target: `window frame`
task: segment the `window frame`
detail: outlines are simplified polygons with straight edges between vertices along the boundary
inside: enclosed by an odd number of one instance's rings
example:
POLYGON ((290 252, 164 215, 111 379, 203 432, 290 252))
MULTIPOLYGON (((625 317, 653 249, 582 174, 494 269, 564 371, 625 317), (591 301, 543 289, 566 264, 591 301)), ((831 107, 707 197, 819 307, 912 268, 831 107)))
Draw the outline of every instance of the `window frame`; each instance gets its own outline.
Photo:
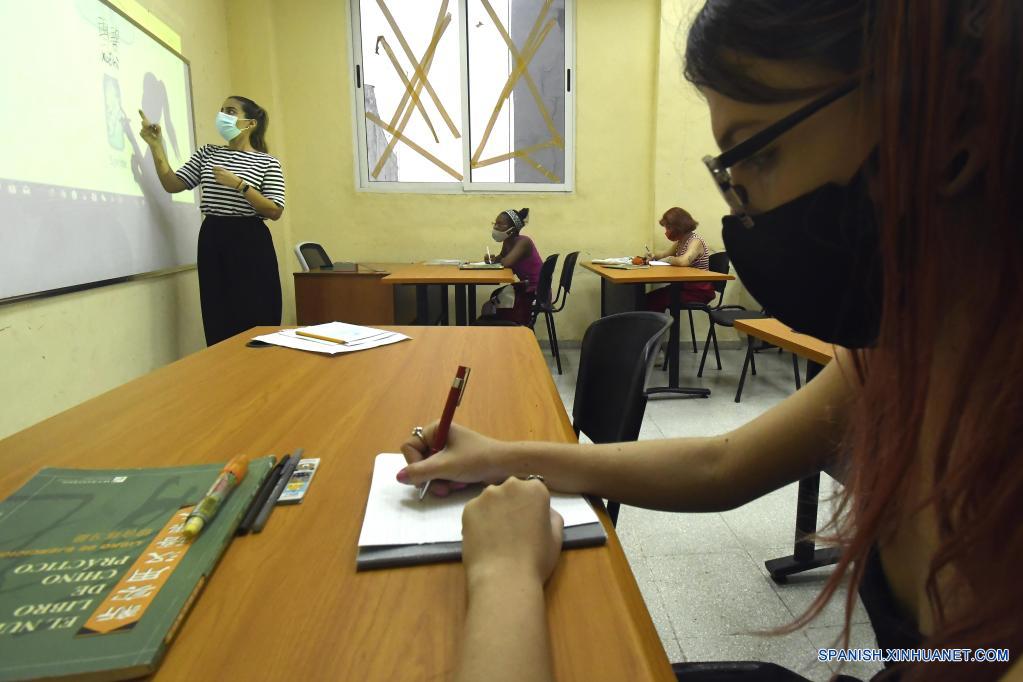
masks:
POLYGON ((575 59, 575 0, 565 0, 565 177, 563 183, 501 183, 472 181, 470 165, 472 150, 470 129, 468 43, 467 17, 469 0, 456 0, 460 11, 459 32, 460 69, 462 166, 463 180, 448 182, 408 182, 370 181, 367 142, 367 124, 365 112, 363 54, 360 0, 347 0, 345 4, 349 33, 349 87, 352 110, 352 133, 355 146, 353 162, 356 191, 378 193, 461 194, 473 195, 492 194, 574 193, 575 189, 575 97, 577 86, 575 59))

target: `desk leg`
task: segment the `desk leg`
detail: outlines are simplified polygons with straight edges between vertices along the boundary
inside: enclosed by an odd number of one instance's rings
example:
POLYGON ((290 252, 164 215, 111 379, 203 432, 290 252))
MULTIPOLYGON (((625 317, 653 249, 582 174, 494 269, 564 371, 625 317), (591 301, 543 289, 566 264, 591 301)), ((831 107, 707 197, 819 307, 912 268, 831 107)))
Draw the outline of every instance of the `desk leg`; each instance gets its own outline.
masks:
POLYGON ((429 325, 429 320, 428 285, 422 284, 416 284, 416 323, 419 325, 429 325))
POLYGON ((601 288, 600 293, 600 317, 602 318, 608 315, 606 311, 607 307, 606 301, 607 295, 607 288, 608 284, 606 279, 604 277, 600 277, 600 284, 601 288))
MULTIPOLYGON (((820 472, 800 480, 798 488, 794 550, 792 555, 766 561, 765 565, 772 579, 779 584, 787 582, 787 577, 804 571, 837 563, 840 554, 837 548, 816 548, 814 542, 809 536, 816 532, 820 479, 820 472)), ((808 360, 807 366, 806 383, 814 378, 823 367, 819 364, 808 360)))
POLYGON ((459 284, 455 286, 455 322, 456 326, 466 326, 466 285, 459 284))
POLYGON ((467 318, 470 325, 474 323, 477 318, 476 313, 477 309, 476 290, 476 285, 472 284, 468 286, 468 301, 467 318))
POLYGON ((679 396, 693 396, 706 398, 710 396, 710 390, 705 388, 688 388, 679 386, 679 343, 680 298, 681 286, 678 282, 669 284, 670 306, 672 318, 667 349, 669 366, 669 382, 667 387, 650 388, 646 390, 647 396, 663 395, 668 394, 672 397, 679 396))

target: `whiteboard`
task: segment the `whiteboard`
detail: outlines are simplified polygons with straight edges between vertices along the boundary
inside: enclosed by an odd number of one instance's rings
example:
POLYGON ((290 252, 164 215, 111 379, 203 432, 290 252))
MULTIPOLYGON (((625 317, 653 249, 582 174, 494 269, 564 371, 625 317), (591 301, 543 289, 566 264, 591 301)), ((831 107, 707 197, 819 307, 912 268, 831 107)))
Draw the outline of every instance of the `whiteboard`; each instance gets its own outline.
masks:
POLYGON ((190 72, 187 60, 101 0, 0 0, 0 92, 3 98, 0 117, 0 300, 92 284, 194 264, 200 216, 196 191, 169 195, 160 186, 149 147, 140 139, 139 108, 161 126, 170 167, 179 168, 195 150, 190 72))

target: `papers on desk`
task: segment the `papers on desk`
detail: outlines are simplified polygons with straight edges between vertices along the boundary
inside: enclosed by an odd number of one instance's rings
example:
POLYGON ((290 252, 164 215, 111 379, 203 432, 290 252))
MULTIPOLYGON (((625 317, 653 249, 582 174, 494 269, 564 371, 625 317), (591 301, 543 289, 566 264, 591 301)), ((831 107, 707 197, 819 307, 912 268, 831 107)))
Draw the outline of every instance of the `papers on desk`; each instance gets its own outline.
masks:
POLYGON ((458 259, 434 259, 425 261, 424 262, 425 265, 462 265, 465 261, 458 259))
POLYGON ((482 262, 473 262, 463 263, 459 265, 459 269, 470 270, 499 270, 503 269, 503 265, 500 263, 489 263, 480 261, 482 262))
POLYGON ((337 322, 333 322, 294 329, 286 329, 273 333, 256 337, 255 340, 284 347, 333 355, 360 351, 399 342, 411 338, 400 333, 337 322), (338 341, 334 342, 323 339, 306 337, 296 334, 299 330, 338 341))
POLYGON ((632 257, 618 257, 599 259, 593 259, 592 263, 599 265, 624 265, 632 263, 632 257))
MULTIPOLYGON (((420 502, 418 489, 397 482, 396 475, 406 464, 402 454, 377 454, 359 542, 358 569, 457 560, 461 557, 462 513, 465 504, 481 492, 482 486, 472 486, 443 498, 429 495, 420 502)), ((551 493, 551 505, 565 520, 565 547, 604 544, 606 536, 592 507, 582 496, 551 493)))
POLYGON ((670 263, 666 262, 662 260, 651 260, 647 263, 652 266, 670 266, 670 263))

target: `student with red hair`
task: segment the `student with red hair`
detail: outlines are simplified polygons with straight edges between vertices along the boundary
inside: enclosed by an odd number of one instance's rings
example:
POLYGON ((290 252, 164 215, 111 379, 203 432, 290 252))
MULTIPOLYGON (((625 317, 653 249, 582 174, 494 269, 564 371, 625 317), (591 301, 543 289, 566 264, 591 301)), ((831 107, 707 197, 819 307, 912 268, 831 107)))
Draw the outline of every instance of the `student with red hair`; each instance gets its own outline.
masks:
MULTIPOLYGON (((655 259, 664 261, 673 266, 694 268, 708 270, 710 252, 703 238, 695 231, 698 224, 687 211, 679 207, 672 207, 665 212, 659 222, 664 229, 666 238, 673 243, 669 248, 652 254, 655 259)), ((680 284, 680 302, 685 303, 706 303, 714 299, 715 293, 711 282, 685 282, 680 284)), ((661 313, 668 308, 670 303, 668 287, 662 287, 647 293, 646 301, 648 310, 661 313)))

